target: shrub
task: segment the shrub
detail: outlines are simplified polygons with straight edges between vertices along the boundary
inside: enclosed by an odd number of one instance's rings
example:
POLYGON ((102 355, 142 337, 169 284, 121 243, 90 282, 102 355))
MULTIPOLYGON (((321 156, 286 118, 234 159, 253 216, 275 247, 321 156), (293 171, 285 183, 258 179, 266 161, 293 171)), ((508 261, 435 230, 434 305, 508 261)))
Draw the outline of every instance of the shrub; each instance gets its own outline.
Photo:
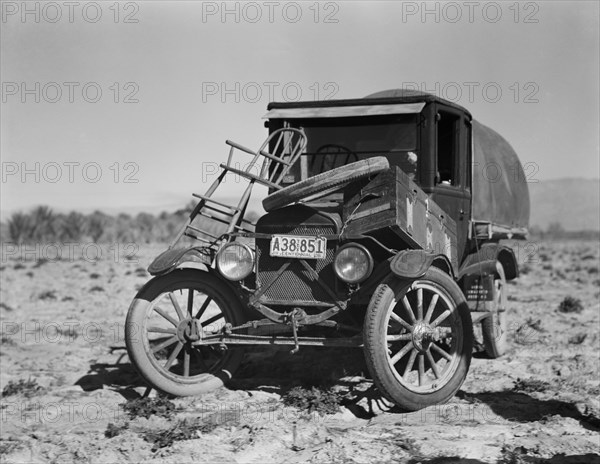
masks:
POLYGON ((31 267, 34 268, 38 268, 49 262, 49 260, 45 258, 41 258, 36 261, 36 263, 31 267))
POLYGON ((20 446, 20 442, 11 440, 5 440, 3 439, 0 443, 0 456, 4 456, 9 454, 15 450, 20 446))
POLYGON ((13 308, 5 303, 4 302, 0 302, 0 308, 5 309, 7 311, 13 311, 13 308))
POLYGON ((530 273, 531 271, 531 266, 530 268, 529 264, 525 263, 519 267, 519 274, 524 275, 526 275, 530 273))
POLYGON ((563 299, 563 300, 558 307, 558 311, 564 313, 578 313, 582 312, 583 308, 582 303, 580 299, 568 296, 563 299))
POLYGON ((0 338, 0 345, 12 346, 16 346, 16 342, 11 338, 5 335, 2 335, 0 338))
POLYGON ((340 410, 340 406, 342 399, 341 395, 329 389, 324 389, 316 387, 307 388, 299 386, 291 389, 283 396, 284 405, 295 407, 302 410, 306 410, 310 413, 315 412, 326 414, 334 414, 340 410))
POLYGON ((579 333, 569 338, 568 341, 569 344, 575 344, 577 345, 582 344, 587 337, 587 333, 579 333))
POLYGON ((2 397, 12 396, 14 395, 21 394, 27 397, 33 396, 44 389, 39 385, 35 379, 23 380, 25 379, 20 379, 19 381, 15 382, 11 380, 4 388, 2 392, 2 397))
POLYGON ((112 438, 116 436, 120 435, 121 432, 129 428, 127 423, 119 426, 112 423, 108 423, 107 428, 104 433, 105 437, 108 438, 112 438))
POLYGON ((138 267, 135 271, 136 276, 141 277, 147 277, 147 273, 145 268, 141 267, 138 267))
POLYGON ((548 383, 537 379, 525 379, 517 378, 512 390, 528 393, 535 392, 541 392, 547 390, 550 386, 548 383))
POLYGON ((55 300, 57 299, 56 294, 56 292, 52 290, 48 290, 50 291, 41 292, 43 293, 39 294, 38 299, 43 300, 55 300))
POLYGON ((528 317, 525 323, 527 326, 539 332, 543 332, 545 331, 542 326, 542 322, 541 319, 534 320, 532 317, 528 317))
POLYGON ((156 451, 161 448, 169 447, 176 441, 190 440, 191 439, 198 438, 198 432, 203 433, 209 433, 219 426, 215 423, 209 422, 195 422, 184 419, 179 421, 169 429, 156 432, 147 432, 144 436, 144 440, 153 444, 152 451, 156 451))
POLYGON ((128 415, 132 418, 141 417, 148 418, 153 415, 165 418, 170 418, 175 412, 176 408, 174 403, 163 397, 150 398, 148 397, 143 397, 130 400, 123 404, 123 408, 128 415))

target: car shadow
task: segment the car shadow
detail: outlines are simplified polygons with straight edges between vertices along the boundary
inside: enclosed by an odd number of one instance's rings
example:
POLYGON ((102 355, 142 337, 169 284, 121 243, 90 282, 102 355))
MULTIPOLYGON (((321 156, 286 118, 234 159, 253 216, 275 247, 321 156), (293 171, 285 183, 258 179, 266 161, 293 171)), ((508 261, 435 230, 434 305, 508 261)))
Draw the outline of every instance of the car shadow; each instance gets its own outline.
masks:
MULTIPOLYGON (((362 351, 357 349, 350 349, 302 347, 297 354, 290 354, 291 347, 266 347, 262 348, 248 348, 243 361, 233 377, 225 386, 231 390, 255 390, 283 395, 295 386, 329 388, 337 385, 344 393, 344 404, 360 417, 372 417, 372 415, 353 405, 364 398, 375 404, 379 401, 379 395, 372 387, 366 391, 356 388, 358 384, 363 384, 368 375, 362 351)), ((124 347, 111 347, 111 354, 115 354, 115 362, 95 363, 90 364, 88 372, 74 383, 84 391, 89 392, 106 388, 116 391, 126 399, 138 398, 149 394, 148 389, 142 396, 139 392, 140 387, 150 388, 130 362, 124 347)))
POLYGON ((503 390, 505 391, 474 393, 466 393, 460 390, 457 394, 458 397, 467 401, 477 401, 486 404, 496 414, 506 420, 525 423, 539 421, 549 416, 558 415, 567 418, 572 418, 580 422, 583 427, 589 430, 596 431, 600 430, 600 418, 591 414, 587 415, 582 414, 573 403, 553 399, 541 400, 533 397, 525 393, 511 390, 503 390))
POLYGON ((78 379, 74 384, 80 386, 83 391, 88 392, 106 388, 110 389, 119 393, 127 400, 138 398, 143 396, 135 389, 141 387, 148 387, 147 383, 141 378, 134 367, 129 361, 127 354, 124 347, 111 347, 111 353, 118 353, 118 356, 114 363, 99 363, 95 362, 91 364, 87 374, 78 379))
POLYGON ((303 347, 296 354, 289 354, 293 346, 278 347, 250 348, 246 351, 243 362, 228 385, 233 389, 254 389, 271 392, 281 392, 296 386, 309 386, 328 387, 333 386, 341 379, 347 377, 368 375, 362 351, 358 349, 303 347))
POLYGON ((541 458, 537 457, 520 455, 518 458, 520 463, 527 464, 600 464, 600 455, 593 453, 574 455, 568 455, 561 453, 548 458, 541 458))
POLYGON ((341 397, 340 403, 359 419, 370 419, 383 412, 399 413, 404 412, 385 399, 373 385, 369 375, 362 350, 351 348, 336 348, 302 347, 297 354, 290 354, 291 347, 270 347, 267 348, 250 349, 245 355, 244 361, 232 380, 228 382, 227 387, 233 390, 255 390, 278 394, 284 396, 294 387, 329 389, 333 388, 341 397))

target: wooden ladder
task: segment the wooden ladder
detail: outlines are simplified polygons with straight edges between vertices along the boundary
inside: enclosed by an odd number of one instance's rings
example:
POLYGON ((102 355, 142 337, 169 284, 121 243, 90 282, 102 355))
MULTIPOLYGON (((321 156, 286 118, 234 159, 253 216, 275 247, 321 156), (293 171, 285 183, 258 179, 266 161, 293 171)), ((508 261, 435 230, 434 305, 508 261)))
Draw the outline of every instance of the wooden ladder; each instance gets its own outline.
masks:
POLYGON ((217 178, 204 194, 192 194, 199 200, 179 232, 171 243, 169 249, 173 248, 182 236, 187 236, 205 243, 207 247, 216 249, 221 238, 225 235, 235 232, 252 232, 255 224, 244 218, 254 184, 257 183, 275 190, 281 189, 281 183, 291 168, 306 148, 307 140, 304 130, 291 128, 284 128, 273 131, 256 152, 229 140, 225 141, 230 147, 227 163, 220 164, 221 171, 217 178), (240 198, 237 204, 227 204, 212 198, 229 173, 248 179, 248 184, 240 198), (233 168, 233 155, 236 150, 252 155, 252 159, 244 169, 233 168), (216 234, 207 226, 212 220, 227 225, 226 231, 221 234, 216 234), (200 216, 196 225, 192 225, 195 219, 200 216))

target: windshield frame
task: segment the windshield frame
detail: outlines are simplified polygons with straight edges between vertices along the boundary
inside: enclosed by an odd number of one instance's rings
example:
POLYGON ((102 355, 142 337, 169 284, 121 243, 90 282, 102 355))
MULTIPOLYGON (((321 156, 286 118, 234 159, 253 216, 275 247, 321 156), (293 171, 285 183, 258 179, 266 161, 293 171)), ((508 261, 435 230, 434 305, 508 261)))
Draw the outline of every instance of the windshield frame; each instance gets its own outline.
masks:
POLYGON ((399 114, 353 117, 329 118, 298 118, 282 120, 270 120, 269 126, 273 130, 277 127, 286 127, 301 128, 306 131, 309 142, 307 148, 284 181, 284 185, 289 185, 320 173, 360 160, 378 156, 383 156, 389 159, 391 166, 397 166, 418 183, 422 162, 422 151, 421 136, 423 119, 420 113, 399 114), (370 125, 376 131, 388 136, 394 133, 390 130, 396 125, 400 127, 413 127, 410 137, 412 145, 393 146, 399 140, 387 140, 382 143, 382 137, 365 140, 365 149, 353 151, 348 150, 356 155, 349 156, 347 152, 340 149, 336 151, 333 147, 348 145, 353 147, 358 143, 364 141, 355 139, 352 143, 333 139, 328 143, 317 142, 321 148, 328 146, 332 147, 323 154, 331 158, 340 157, 332 162, 321 161, 319 166, 311 168, 310 163, 314 162, 316 153, 320 148, 311 145, 310 129, 331 127, 333 131, 343 132, 354 127, 367 131, 370 125), (368 149, 369 141, 373 147, 377 145, 382 149, 374 150, 368 149), (270 124, 275 121, 279 124, 270 124), (384 146, 387 141, 389 146, 384 146))

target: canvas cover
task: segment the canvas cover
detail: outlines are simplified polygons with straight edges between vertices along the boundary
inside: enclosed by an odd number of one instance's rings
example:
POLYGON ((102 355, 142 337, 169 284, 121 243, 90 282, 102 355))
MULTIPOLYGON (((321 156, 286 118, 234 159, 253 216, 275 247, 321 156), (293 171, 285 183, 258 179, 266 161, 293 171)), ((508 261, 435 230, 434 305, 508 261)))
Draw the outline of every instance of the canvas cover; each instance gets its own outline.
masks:
POLYGON ((523 232, 527 229, 529 221, 530 206, 527 180, 518 157, 508 142, 496 132, 477 121, 473 121, 472 131, 473 135, 473 148, 472 219, 477 222, 488 223, 508 229, 514 233, 523 232))

